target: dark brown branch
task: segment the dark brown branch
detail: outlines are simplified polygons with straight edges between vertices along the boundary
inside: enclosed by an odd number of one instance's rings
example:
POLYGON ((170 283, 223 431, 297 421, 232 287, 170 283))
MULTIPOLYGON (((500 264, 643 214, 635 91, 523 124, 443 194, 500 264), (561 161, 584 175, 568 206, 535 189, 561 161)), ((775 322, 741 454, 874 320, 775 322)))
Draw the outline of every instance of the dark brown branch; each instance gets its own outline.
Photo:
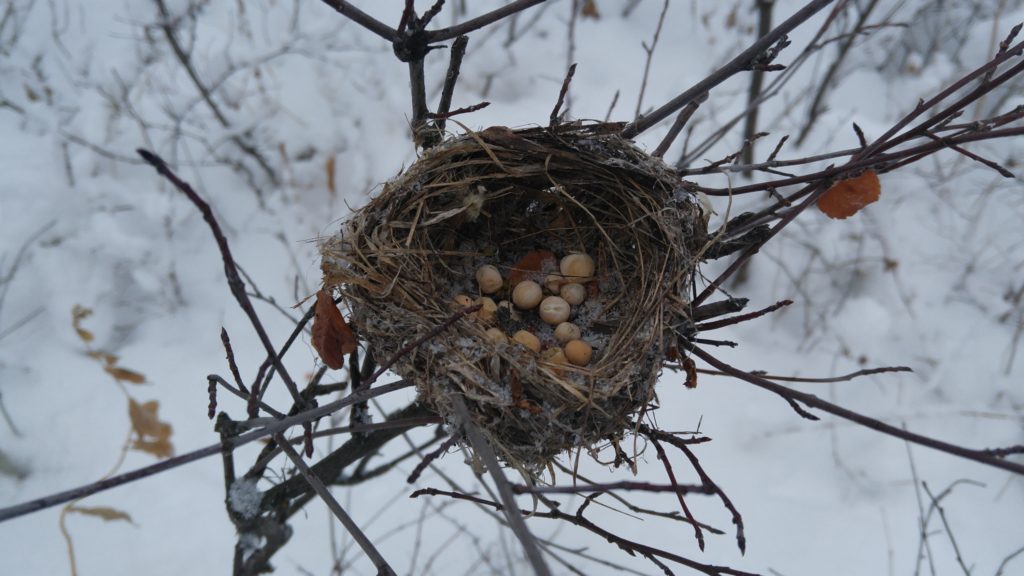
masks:
POLYGON ((445 128, 445 120, 450 109, 455 86, 460 73, 462 61, 464 57, 468 43, 468 36, 459 36, 453 43, 451 47, 449 65, 446 75, 437 109, 436 116, 438 120, 436 124, 438 131, 443 132, 445 128))
MULTIPOLYGON (((212 445, 141 468, 69 490, 49 495, 20 504, 0 509, 0 522, 75 500, 163 472, 221 452, 226 447, 221 443, 212 445)), ((380 386, 304 412, 295 416, 285 418, 263 428, 252 431, 230 439, 229 447, 235 448, 285 430, 290 427, 315 420, 354 403, 413 386, 412 382, 401 381, 394 383, 380 386)))
POLYGON ((794 301, 786 299, 776 303, 763 309, 755 311, 750 313, 723 319, 712 322, 706 322, 695 326, 698 331, 708 331, 752 320, 773 312, 783 307, 791 305, 794 301))
POLYGON ((517 0, 486 14, 451 27, 427 32, 427 42, 440 42, 463 35, 486 26, 545 1, 546 0, 517 0))
POLYGON ((510 528, 519 540, 535 573, 541 576, 549 576, 551 572, 545 561, 535 537, 531 533, 526 525, 521 511, 515 501, 514 494, 509 483, 491 446, 473 422, 460 391, 452 390, 450 394, 465 435, 474 451, 483 461, 495 484, 504 507, 504 512, 510 528))
POLYGON ((274 436, 278 444, 297 468, 304 479, 327 505, 378 570, 378 575, 395 576, 395 572, 369 539, 347 513, 320 479, 314 475, 302 458, 282 435, 278 434, 274 436))
POLYGON ((562 107, 569 89, 570 84, 575 72, 577 66, 575 63, 570 66, 561 86, 559 94, 555 105, 550 115, 549 123, 549 127, 554 127, 558 124, 561 107, 562 107))
POLYGON ((656 449, 658 459, 662 462, 668 476, 671 485, 678 488, 674 491, 684 515, 693 526, 696 539, 700 550, 704 552, 705 546, 705 541, 702 529, 685 502, 684 494, 675 477, 671 463, 659 441, 655 436, 648 436, 649 439, 656 449))
MULTIPOLYGON (((766 70, 759 67, 753 70, 748 95, 748 111, 744 131, 744 140, 752 143, 743 149, 741 162, 745 164, 753 163, 754 153, 754 142, 760 106, 758 99, 762 90, 766 70)), ((759 14, 759 22, 758 34, 761 38, 770 32, 772 20, 772 16, 775 0, 756 0, 756 4, 759 14)), ((748 177, 752 174, 748 171, 743 174, 748 177)))
POLYGON ((816 408, 882 433, 946 453, 1018 474, 1024 475, 1024 464, 1008 461, 994 456, 983 450, 975 450, 952 444, 904 430, 823 400, 815 395, 790 389, 762 377, 738 369, 722 362, 699 348, 693 348, 691 352, 720 371, 780 395, 792 401, 798 401, 812 408, 816 408))
MULTIPOLYGON (((639 491, 655 493, 662 493, 666 492, 686 494, 694 493, 711 495, 715 493, 714 488, 707 485, 685 484, 676 484, 662 485, 643 482, 621 481, 619 482, 573 486, 537 486, 513 485, 512 489, 517 494, 587 494, 595 492, 610 492, 619 490, 628 491, 639 491)), ((692 518, 687 520, 692 523, 692 518)))
MULTIPOLYGON (((901 366, 894 367, 883 367, 859 370, 854 372, 839 376, 833 377, 813 378, 807 377, 794 377, 771 375, 755 371, 749 373, 769 380, 781 382, 808 383, 830 383, 847 382, 859 377, 886 373, 909 372, 913 372, 912 368, 901 366)), ((703 369, 698 369, 698 372, 711 375, 728 375, 720 371, 703 369)))
POLYGON ((659 158, 663 157, 684 127, 702 103, 708 99, 709 93, 706 92, 698 96, 681 110, 673 124, 666 135, 651 155, 659 158))
POLYGON ((326 4, 342 15, 358 24, 373 33, 390 42, 394 41, 397 35, 395 30, 352 5, 345 0, 321 0, 326 4))
POLYGON ((158 173, 168 180, 196 206, 209 226, 221 253, 224 269, 230 290, 238 303, 249 319, 268 355, 273 358, 273 365, 281 377, 296 404, 300 406, 305 405, 296 385, 289 375, 275 349, 245 290, 245 285, 240 276, 226 238, 210 206, 194 191, 190 185, 179 178, 172 172, 161 157, 140 148, 137 152, 144 160, 156 169, 158 173))
POLYGON ((769 33, 761 38, 728 63, 661 107, 626 126, 620 134, 625 138, 632 138, 650 128, 684 107, 702 94, 717 86, 734 75, 751 68, 752 64, 760 58, 785 36, 834 0, 813 0, 769 33))

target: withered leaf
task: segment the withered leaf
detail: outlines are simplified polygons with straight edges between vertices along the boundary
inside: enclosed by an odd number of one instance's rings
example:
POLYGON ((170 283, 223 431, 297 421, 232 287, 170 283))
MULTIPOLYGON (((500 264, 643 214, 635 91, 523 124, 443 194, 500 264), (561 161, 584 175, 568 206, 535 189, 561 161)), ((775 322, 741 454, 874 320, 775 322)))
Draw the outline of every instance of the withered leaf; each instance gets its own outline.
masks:
POLYGON ((524 280, 529 279, 539 273, 546 261, 550 261, 553 265, 557 262, 554 253, 547 250, 534 250, 527 253, 518 261, 512 266, 508 274, 508 280, 509 286, 514 286, 524 280))
POLYGON ((115 355, 104 351, 89 350, 86 354, 90 357, 99 361, 108 366, 116 365, 119 358, 115 355))
POLYGON ((76 304, 72 310, 72 324, 79 338, 86 344, 91 343, 94 339, 94 335, 89 331, 81 327, 81 322, 92 314, 92 310, 76 304))
POLYGON ((141 404, 129 397, 129 414, 133 430, 137 436, 133 442, 132 448, 152 454, 159 458, 170 457, 174 452, 173 446, 170 441, 173 430, 172 426, 168 423, 161 421, 158 416, 159 402, 155 401, 149 401, 141 404))
POLYGON ((145 376, 138 372, 108 363, 104 368, 105 371, 119 381, 124 382, 128 382, 134 384, 142 384, 146 382, 145 376))
POLYGON ((321 289, 317 294, 312 332, 312 344, 325 364, 332 369, 341 369, 345 364, 345 356, 355 351, 357 344, 357 337, 345 321, 341 313, 326 290, 321 289))
POLYGON ((600 19, 600 14, 597 7, 595 0, 585 0, 581 9, 581 14, 583 17, 587 17, 595 19, 595 20, 600 19))
POLYGON ((128 513, 109 507, 88 507, 72 506, 67 508, 68 512, 76 513, 91 516, 98 517, 106 521, 125 521, 131 524, 135 524, 128 513))
POLYGON ((880 183, 876 172, 868 169, 859 176, 841 181, 835 184, 818 199, 817 206, 824 214, 834 219, 845 219, 855 214, 864 207, 878 200, 880 196, 880 183))

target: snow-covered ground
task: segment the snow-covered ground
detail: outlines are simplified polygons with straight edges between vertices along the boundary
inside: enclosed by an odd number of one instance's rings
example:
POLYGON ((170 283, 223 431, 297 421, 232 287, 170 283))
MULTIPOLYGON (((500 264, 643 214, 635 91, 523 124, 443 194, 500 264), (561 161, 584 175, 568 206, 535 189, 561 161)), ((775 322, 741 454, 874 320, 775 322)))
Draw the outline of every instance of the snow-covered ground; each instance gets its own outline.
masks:
MULTIPOLYGON (((155 462, 148 452, 123 448, 131 433, 128 402, 157 401, 177 454, 216 442, 207 413, 206 374, 228 372, 219 334, 226 327, 246 380, 264 358, 261 346, 227 290, 219 255, 201 215, 133 153, 142 146, 163 155, 211 203, 253 288, 282 305, 256 304, 273 341, 282 343, 292 328, 293 304, 315 291, 320 276, 314 239, 336 229, 339 219, 416 158, 408 131, 408 73, 385 42, 313 0, 239 2, 10 0, 0 8, 0 392, 11 422, 0 422, 0 508, 155 462), (212 94, 217 113, 202 98, 163 34, 160 5, 177 21, 176 37, 212 94), (145 384, 117 381, 89 351, 116 354, 116 365, 145 375, 145 384), (273 186, 257 162, 239 150, 238 139, 253 143, 280 180, 273 186), (76 305, 93 310, 79 325, 96 336, 86 344, 71 323, 76 305)), ((882 375, 845 383, 798 386, 846 407, 936 438, 976 448, 1024 444, 1024 355, 1017 340, 1024 318, 1024 186, 950 152, 882 178, 882 199, 853 218, 839 222, 809 211, 756 258, 745 281, 728 289, 757 308, 792 297, 794 306, 715 336, 742 343, 718 354, 738 367, 785 375, 830 376, 879 365, 910 365, 915 373, 882 375)), ((689 498, 697 517, 726 531, 700 553, 689 528, 591 507, 593 518, 624 536, 711 564, 780 575, 962 574, 956 551, 973 574, 991 574, 1024 545, 1024 483, 1020 477, 896 440, 823 414, 822 422, 803 421, 779 398, 741 382, 703 375, 696 390, 683 389, 680 375, 667 372, 659 386, 658 424, 667 431, 700 429, 714 441, 698 447, 702 463, 744 515, 749 549, 737 552, 728 514, 716 501, 689 498), (928 528, 930 558, 918 567, 921 507, 954 484, 928 528)), ((663 3, 645 0, 626 18, 621 2, 597 0, 601 19, 578 18, 569 34, 571 1, 551 2, 521 14, 513 34, 507 23, 472 34, 453 107, 491 101, 488 108, 459 119, 471 128, 545 124, 570 60, 579 64, 570 96, 572 117, 603 120, 617 92, 613 120, 634 117, 645 58, 663 3)), ((918 101, 989 58, 1012 25, 1024 19, 1021 2, 883 2, 872 23, 893 11, 892 23, 857 42, 815 127, 801 149, 786 147, 782 159, 857 145, 851 121, 876 137, 918 101)), ((79 574, 224 574, 230 571, 236 534, 226 515, 220 459, 211 458, 82 500, 79 507, 123 510, 132 523, 73 513, 64 518, 79 574)), ((512 536, 468 503, 406 498, 412 462, 377 480, 335 494, 399 572, 490 574, 482 556, 509 573, 526 573, 512 536)), ((752 42, 757 21, 752 2, 671 1, 641 108, 664 103, 752 42)), ((71 572, 59 506, 0 524, 0 572, 16 576, 71 572)), ((343 573, 375 573, 319 502, 294 518, 295 537, 273 560, 280 573, 330 573, 334 554, 352 563, 343 573)), ((781 135, 800 130, 809 94, 836 53, 829 48, 814 56, 763 113, 762 159, 781 135)), ((650 574, 658 570, 575 528, 534 519, 528 523, 536 535, 650 574)), ((718 88, 694 118, 693 144, 744 108, 748 79, 743 75, 718 88)), ((1024 146, 1016 139, 971 148, 1019 171, 1024 146)), ((1020 83, 981 102, 974 111, 986 115, 1024 103, 1020 83)), ((428 101, 436 102, 447 61, 445 50, 427 57, 428 101)), ((293 375, 313 372, 317 359, 306 337, 286 361, 293 375)), ((787 64, 825 21, 821 14, 795 33, 780 61, 787 64)), ((460 455, 451 453, 440 464, 460 484, 476 483, 460 455)), ((394 26, 401 2, 359 2, 361 7, 394 26)), ((712 161, 740 147, 737 129, 704 157, 712 161)), ((649 454, 640 478, 663 482, 663 467, 649 454)), ((612 568, 566 555, 584 574, 608 573, 612 568)), ((673 511, 670 497, 636 497, 637 504, 673 511)), ((637 140, 652 150, 669 128, 662 124, 637 140)), ((220 407, 241 419, 245 406, 222 393, 220 407)), ((775 20, 791 15, 803 2, 779 0, 775 20)), ((1005 564, 1002 574, 1024 574, 1023 553, 1005 564)), ((276 384, 267 401, 287 407, 287 393, 276 384)), ((413 398, 406 390, 382 402, 397 408, 413 398)), ((765 199, 743 198, 728 208, 734 214, 765 199)), ((435 472, 427 472, 418 485, 446 487, 435 472)), ((258 448, 240 449, 235 462, 250 464, 258 448)), ((581 472, 610 478, 600 466, 583 461, 581 472)), ((470 17, 493 7, 494 2, 469 2, 470 17)), ((449 25, 453 11, 446 6, 437 25, 449 25)), ((679 158, 681 140, 665 157, 679 158)))

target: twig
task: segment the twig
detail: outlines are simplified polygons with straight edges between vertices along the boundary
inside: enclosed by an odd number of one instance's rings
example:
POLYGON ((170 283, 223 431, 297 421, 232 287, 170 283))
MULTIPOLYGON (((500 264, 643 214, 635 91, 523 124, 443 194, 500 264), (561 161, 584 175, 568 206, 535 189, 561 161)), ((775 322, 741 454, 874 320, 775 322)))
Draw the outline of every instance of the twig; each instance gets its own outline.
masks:
POLYGON ((481 16, 466 21, 454 26, 432 31, 427 31, 427 42, 440 42, 463 35, 498 21, 510 15, 514 14, 541 3, 546 0, 517 0, 481 16))
POLYGON ((460 440, 462 434, 454 433, 434 450, 423 457, 407 478, 406 482, 410 484, 415 483, 430 464, 439 457, 446 452, 460 440))
MULTIPOLYGON (((52 494, 26 502, 0 509, 0 522, 5 521, 87 496, 148 477, 221 452, 225 448, 221 442, 194 451, 164 460, 158 463, 62 492, 52 494)), ((362 392, 278 421, 263 428, 240 435, 230 440, 230 447, 238 447, 285 430, 290 427, 314 420, 357 402, 413 386, 411 382, 399 381, 362 392)))
POLYGON ((459 36, 453 43, 450 52, 449 66, 446 75, 436 113, 437 120, 436 124, 438 131, 443 133, 445 128, 445 121, 450 108, 455 86, 459 76, 462 62, 465 54, 468 43, 468 36, 459 36))
POLYGON ((272 357, 273 366, 277 370, 297 405, 303 406, 307 403, 301 398, 297 386, 288 373, 274 347, 246 292, 244 283, 240 277, 227 241, 211 208, 190 186, 171 171, 162 158, 146 150, 136 150, 144 160, 156 169, 158 173, 167 179, 199 209, 210 228, 220 251, 229 288, 239 305, 246 314, 269 356, 272 357))
POLYGON ((708 99, 709 93, 705 92, 686 105, 680 112, 665 136, 652 154, 652 156, 661 158, 668 150, 686 124, 702 103, 708 99))
POLYGON ((695 325, 698 331, 709 331, 755 319, 775 311, 781 308, 791 305, 794 301, 786 299, 760 310, 738 316, 727 318, 712 322, 707 322, 695 325))
MULTIPOLYGON (((883 367, 859 370, 854 372, 839 376, 818 378, 771 375, 755 371, 751 371, 750 373, 769 380, 781 382, 808 383, 834 383, 850 381, 858 377, 887 373, 906 372, 913 372, 912 368, 901 366, 883 367)), ((697 372, 712 375, 729 375, 723 372, 715 370, 699 369, 697 372)))
MULTIPOLYGON (((694 493, 699 494, 715 494, 714 488, 708 485, 686 484, 676 484, 662 485, 643 482, 622 481, 600 484, 590 484, 579 486, 536 486, 512 485, 513 492, 517 494, 586 494, 596 492, 611 492, 619 490, 658 493, 668 492, 686 494, 694 493)), ((687 520, 693 522, 692 518, 687 520)))
POLYGON ((555 105, 550 115, 549 123, 549 127, 554 128, 558 123, 560 110, 564 102, 569 89, 569 86, 576 70, 576 64, 574 63, 569 68, 567 74, 564 79, 555 105))
POLYGON ((822 410, 862 425, 868 428, 891 436, 980 463, 985 464, 1024 476, 1024 465, 995 457, 981 450, 975 450, 952 444, 901 429, 826 401, 812 394, 796 391, 766 379, 738 369, 722 362, 701 349, 694 347, 691 352, 721 371, 740 379, 775 393, 791 401, 798 401, 810 407, 822 410))
MULTIPOLYGON (((684 499, 682 490, 674 490, 675 493, 685 516, 694 527, 695 536, 700 550, 704 552, 705 546, 705 539, 701 528, 686 504, 684 499)), ((655 435, 647 436, 656 449, 658 459, 662 461, 670 482, 674 486, 678 486, 671 464, 663 448, 655 435)))
POLYGON ((297 467, 303 477, 317 494, 327 505, 377 568, 379 574, 394 576, 395 572, 376 548, 342 507, 319 478, 312 473, 309 467, 301 457, 281 434, 276 434, 274 437, 278 444, 297 467))
POLYGON ((821 111, 821 102, 827 91, 858 36, 860 30, 865 26, 868 19, 878 3, 878 0, 870 0, 867 6, 861 11, 857 22, 854 26, 851 33, 846 37, 838 49, 837 54, 819 85, 817 90, 808 109, 807 119, 798 136, 796 142, 797 146, 802 145, 806 137, 817 124, 816 120, 821 111))
POLYGON ((357 8, 345 0, 321 0, 326 4, 342 15, 358 24, 373 33, 390 42, 394 41, 397 35, 395 30, 357 8))
POLYGON ((966 576, 971 576, 971 572, 965 564, 951 528, 946 518, 944 509, 928 487, 927 482, 922 481, 922 487, 931 499, 932 505, 938 512, 938 513, 955 554, 956 559, 961 568, 966 576))
POLYGON ((511 529, 521 543, 535 573, 541 576, 550 576, 551 572, 544 559, 535 537, 531 534, 516 503, 513 491, 490 445, 473 422, 460 392, 453 390, 450 395, 465 434, 477 455, 481 457, 495 483, 504 507, 505 516, 511 529))
POLYGON ((634 121, 639 118, 643 100, 647 85, 650 68, 654 52, 658 43, 669 5, 669 0, 665 0, 662 8, 650 46, 642 42, 641 44, 646 54, 645 64, 639 93, 634 115, 634 121))
POLYGON ((813 0, 788 19, 753 44, 728 63, 661 107, 626 126, 620 135, 625 138, 632 138, 648 129, 684 107, 700 95, 717 86, 734 75, 750 69, 751 65, 781 39, 834 0, 813 0))
MULTIPOLYGON (((745 164, 753 163, 754 153, 754 136, 757 131, 757 123, 760 106, 758 98, 762 90, 765 72, 764 68, 758 67, 753 70, 748 95, 748 110, 743 134, 744 140, 750 142, 750 145, 744 148, 740 160, 745 164)), ((755 0, 759 13, 759 21, 758 36, 763 37, 771 31, 772 16, 775 0, 755 0)), ((752 174, 748 171, 743 174, 748 177, 752 174)))

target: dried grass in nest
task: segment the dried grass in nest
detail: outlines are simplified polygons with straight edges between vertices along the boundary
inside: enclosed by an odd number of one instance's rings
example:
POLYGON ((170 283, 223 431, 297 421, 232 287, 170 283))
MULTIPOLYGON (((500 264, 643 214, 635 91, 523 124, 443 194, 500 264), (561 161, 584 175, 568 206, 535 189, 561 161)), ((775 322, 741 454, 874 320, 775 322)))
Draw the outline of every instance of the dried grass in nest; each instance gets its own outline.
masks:
MULTIPOLYGON (((340 233, 321 243, 326 288, 337 287, 351 311, 351 321, 379 358, 387 358, 452 316, 454 295, 479 295, 473 272, 482 264, 494 264, 506 277, 527 252, 548 249, 559 257, 572 252, 587 252, 597 263, 596 278, 588 287, 591 297, 574 311, 573 319, 594 349, 594 358, 586 368, 551 363, 519 344, 494 344, 485 338, 486 324, 469 315, 400 360, 392 369, 416 383, 421 400, 458 427, 450 397, 461 392, 477 425, 506 463, 531 472, 542 470, 558 453, 623 438, 629 421, 653 399, 655 381, 681 326, 688 324, 688 293, 696 265, 696 254, 706 241, 706 221, 698 204, 666 165, 617 136, 619 124, 568 125, 514 131, 500 126, 454 138, 429 151, 345 222, 340 233)), ((509 334, 523 327, 533 330, 545 345, 556 345, 551 328, 526 314, 521 322, 499 313, 497 324, 509 334)), ((548 269, 526 273, 543 277, 548 269)), ((511 286, 494 299, 506 298, 511 286)))

